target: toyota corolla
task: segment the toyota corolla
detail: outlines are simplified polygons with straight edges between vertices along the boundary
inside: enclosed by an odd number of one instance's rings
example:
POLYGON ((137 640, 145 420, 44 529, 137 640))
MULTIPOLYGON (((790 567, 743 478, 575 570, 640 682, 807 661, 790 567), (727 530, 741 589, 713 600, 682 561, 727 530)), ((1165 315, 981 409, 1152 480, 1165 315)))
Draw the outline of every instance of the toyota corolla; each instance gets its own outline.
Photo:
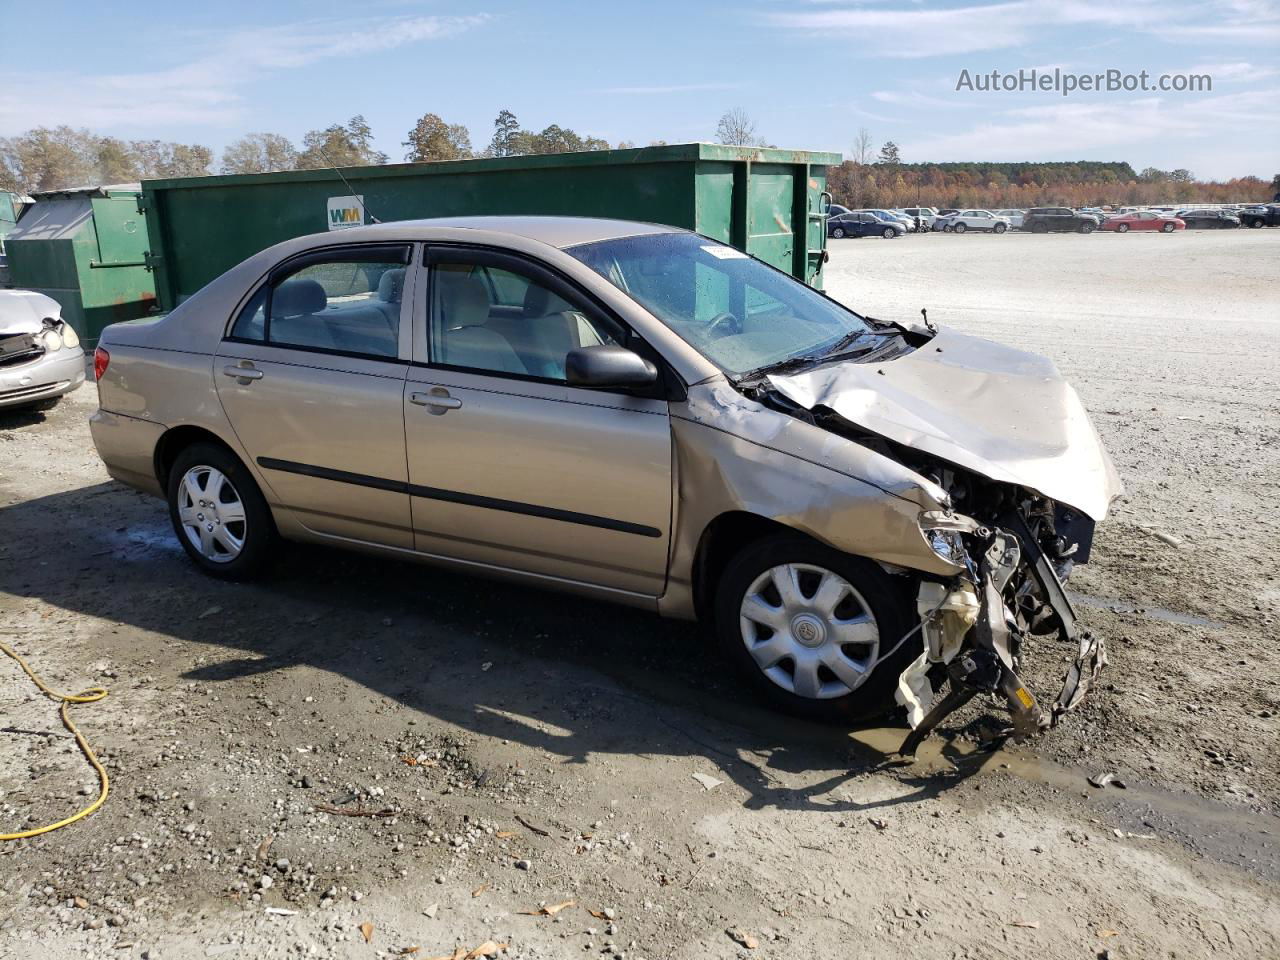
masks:
POLYGON ((953 331, 865 317, 731 246, 672 227, 594 219, 514 217, 403 221, 290 240, 248 259, 163 316, 107 327, 94 359, 101 405, 91 424, 98 451, 113 477, 166 499, 176 536, 193 562, 211 575, 239 580, 261 572, 280 538, 339 545, 531 583, 705 621, 751 683, 783 706, 811 716, 852 719, 904 704, 917 741, 949 710, 980 691, 999 692, 1010 704, 1015 734, 1033 733, 1079 702, 1104 659, 1101 643, 1078 626, 1062 584, 1073 564, 1087 562, 1094 528, 1121 487, 1077 394, 1046 359, 953 331), (1072 666, 1055 702, 1042 704, 1018 676, 1023 639, 1032 634, 1056 634, 1072 666))

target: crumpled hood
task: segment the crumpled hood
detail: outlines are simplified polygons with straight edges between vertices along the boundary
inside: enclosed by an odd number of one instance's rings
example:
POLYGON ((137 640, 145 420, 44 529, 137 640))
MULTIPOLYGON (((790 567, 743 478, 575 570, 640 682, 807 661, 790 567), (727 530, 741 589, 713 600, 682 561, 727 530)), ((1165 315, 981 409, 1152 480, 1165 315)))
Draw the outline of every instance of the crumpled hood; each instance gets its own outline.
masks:
POLYGON ((1102 521, 1113 498, 1122 493, 1123 486, 1075 390, 1065 382, 1049 359, 944 328, 937 336, 911 354, 881 363, 840 362, 789 375, 769 376, 769 383, 789 400, 807 409, 824 406, 858 427, 999 481, 1025 486, 1102 521))
POLYGON ((31 291, 19 290, 0 290, 0 335, 28 334, 41 332, 44 318, 60 319, 60 303, 45 295, 31 291))

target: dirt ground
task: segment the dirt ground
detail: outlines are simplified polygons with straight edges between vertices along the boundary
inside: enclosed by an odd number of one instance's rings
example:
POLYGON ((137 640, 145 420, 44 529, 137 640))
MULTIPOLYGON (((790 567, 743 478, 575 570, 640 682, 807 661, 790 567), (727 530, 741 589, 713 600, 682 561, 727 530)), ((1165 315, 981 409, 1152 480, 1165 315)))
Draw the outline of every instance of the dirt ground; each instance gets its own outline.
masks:
MULTIPOLYGON (((1280 956, 1280 646, 1277 642, 1280 463, 1280 230, 1157 236, 938 236, 834 241, 827 285, 834 295, 874 316, 931 320, 1051 355, 1078 387, 1126 481, 1127 495, 1098 533, 1092 560, 1070 583, 1088 625, 1109 640, 1112 663, 1094 700, 1050 735, 1022 747, 994 751, 985 743, 996 717, 982 704, 953 719, 910 766, 886 765, 902 727, 843 730, 797 722, 750 703, 692 627, 629 611, 413 566, 310 548, 290 551, 273 580, 248 587, 198 575, 173 540, 163 505, 107 480, 85 423, 97 402, 91 385, 45 413, 0 413, 0 634, 61 690, 107 684, 110 698, 73 714, 107 762, 114 790, 92 818, 35 840, 0 844, 0 957, 442 957, 495 942, 508 958, 625 957, 634 960, 753 957, 968 958, 1269 958, 1280 956), (1128 789, 1090 787, 1088 776, 1114 771, 1128 789)), ((91 800, 97 786, 55 712, 8 660, 0 657, 0 832, 58 819, 91 800)), ((1052 694, 1064 653, 1044 644, 1032 675, 1052 694)))

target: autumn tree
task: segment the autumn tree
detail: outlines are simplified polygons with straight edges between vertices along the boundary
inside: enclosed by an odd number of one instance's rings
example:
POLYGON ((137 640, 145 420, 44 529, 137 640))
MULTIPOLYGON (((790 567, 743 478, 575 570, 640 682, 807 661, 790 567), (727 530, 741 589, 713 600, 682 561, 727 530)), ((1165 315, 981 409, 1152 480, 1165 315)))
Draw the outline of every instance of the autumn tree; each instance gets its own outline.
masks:
POLYGON ((287 138, 278 134, 264 132, 247 134, 227 146, 222 155, 220 170, 225 174, 241 174, 275 172, 297 168, 299 160, 297 150, 287 138))
POLYGON ((469 132, 463 124, 448 124, 435 114, 428 113, 418 120, 408 139, 402 145, 410 148, 405 161, 414 162, 465 159, 473 156, 469 132))
POLYGON ((302 169, 317 169, 337 167, 386 164, 389 159, 388 155, 374 148, 371 128, 362 115, 357 115, 345 124, 335 124, 321 130, 312 130, 304 135, 302 143, 303 149, 298 157, 298 166, 302 169))

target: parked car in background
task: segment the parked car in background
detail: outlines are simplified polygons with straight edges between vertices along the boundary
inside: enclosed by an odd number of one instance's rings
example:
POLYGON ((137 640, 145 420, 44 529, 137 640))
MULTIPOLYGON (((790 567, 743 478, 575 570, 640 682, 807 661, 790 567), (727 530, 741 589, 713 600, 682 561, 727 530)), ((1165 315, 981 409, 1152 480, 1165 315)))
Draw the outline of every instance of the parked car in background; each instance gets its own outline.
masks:
POLYGON ((1175 215, 1185 222, 1187 229, 1234 229, 1241 227, 1241 218, 1223 209, 1191 209, 1179 212, 1175 215))
POLYGON ((1034 233, 1061 232, 1072 232, 1091 233, 1100 226, 1100 218, 1094 214, 1080 213, 1066 207, 1040 207, 1029 209, 1025 214, 1022 226, 1022 230, 1034 233))
POLYGON ((935 208, 929 207, 918 207, 916 208, 904 208, 903 213, 914 220, 918 218, 921 229, 932 230, 935 222, 938 216, 938 212, 935 208))
POLYGON ((1242 225, 1252 228, 1260 228, 1264 226, 1280 226, 1280 204, 1268 204, 1242 209, 1239 215, 1242 225))
POLYGON ((1185 222, 1176 217, 1151 210, 1139 210, 1109 218, 1100 227, 1105 230, 1123 233, 1131 231, 1158 231, 1168 233, 1187 228, 1185 222))
POLYGON ((870 213, 864 212, 848 212, 827 219, 828 236, 835 239, 850 237, 880 236, 889 239, 900 237, 908 231, 900 222, 883 220, 870 213))
POLYGON ((864 209, 856 212, 863 212, 872 214, 883 221, 900 223, 906 231, 915 231, 915 225, 914 220, 903 214, 883 209, 864 209))
POLYGON ((0 408, 22 406, 54 400, 79 388, 86 380, 86 358, 75 330, 61 318, 61 304, 46 295, 27 290, 0 290, 0 408))
POLYGON ((987 210, 971 209, 957 212, 942 218, 938 222, 944 232, 964 233, 971 230, 991 232, 998 234, 1005 233, 1010 227, 1009 221, 987 210))
POLYGON ((1023 225, 1025 215, 1025 211, 1018 209, 995 210, 996 216, 1007 220, 1013 229, 1021 229, 1023 225))
POLYGON ((600 219, 534 216, 399 221, 292 239, 260 252, 203 287, 164 317, 108 326, 94 355, 100 405, 89 422, 97 450, 112 478, 164 499, 176 538, 197 569, 233 581, 260 574, 281 539, 326 544, 623 603, 713 627, 726 660, 774 702, 807 716, 846 721, 886 710, 905 683, 921 718, 937 694, 929 652, 938 609, 962 610, 969 620, 945 636, 955 662, 982 666, 950 673, 950 688, 1003 690, 1015 725, 1033 731, 1050 720, 1016 672, 1024 657, 990 657, 993 634, 1016 652, 1024 634, 1052 632, 1072 657, 1063 704, 1075 704, 1105 660, 1101 640, 1080 632, 1059 578, 1088 559, 1094 530, 1123 488, 1077 394, 1048 359, 962 333, 868 319, 732 246, 674 227, 600 219))
POLYGON ((850 213, 850 208, 840 204, 834 203, 830 203, 827 210, 829 216, 833 216, 850 213))

